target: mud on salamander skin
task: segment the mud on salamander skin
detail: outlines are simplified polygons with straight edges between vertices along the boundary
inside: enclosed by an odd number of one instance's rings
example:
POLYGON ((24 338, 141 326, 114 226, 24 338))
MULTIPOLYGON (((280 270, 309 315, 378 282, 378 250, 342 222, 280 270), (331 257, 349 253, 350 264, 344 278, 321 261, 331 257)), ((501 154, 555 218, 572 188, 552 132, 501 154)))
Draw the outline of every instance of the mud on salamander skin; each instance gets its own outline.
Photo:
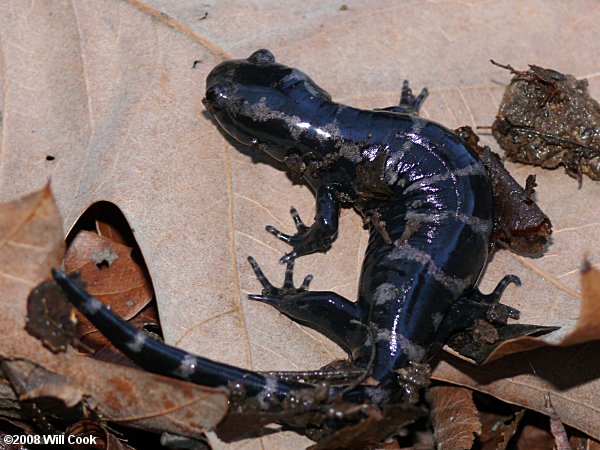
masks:
MULTIPOLYGON (((510 317, 518 318, 518 312, 497 302, 507 283, 519 280, 513 276, 504 277, 492 294, 484 295, 475 286, 486 262, 493 223, 493 206, 490 179, 481 161, 451 130, 416 115, 427 91, 415 97, 405 81, 400 105, 378 110, 362 110, 333 102, 329 94, 299 70, 278 64, 269 50, 258 50, 246 59, 230 60, 217 65, 208 76, 204 103, 224 131, 240 143, 248 145, 287 165, 290 171, 304 179, 316 194, 316 214, 312 225, 306 227, 293 208, 292 215, 298 232, 289 236, 269 226, 266 230, 291 245, 292 250, 280 260, 288 263, 283 288, 271 286, 252 257, 250 262, 264 289, 262 294, 248 297, 269 304, 296 321, 317 330, 344 348, 354 363, 380 383, 376 386, 343 391, 346 398, 383 404, 399 399, 393 396, 400 390, 398 374, 404 369, 424 364, 437 353, 450 334, 472 325, 476 319, 486 319, 491 308, 502 306, 510 317), (309 276, 298 289, 292 283, 293 259, 310 253, 327 251, 337 236, 340 203, 351 204, 369 223, 370 236, 361 274, 356 303, 332 292, 309 292, 309 276)), ((137 332, 61 273, 54 271, 56 281, 66 290, 71 301, 120 349, 147 370, 210 386, 227 386, 240 388, 266 408, 302 392, 316 391, 317 385, 257 373, 216 362, 166 345, 137 332)), ((323 402, 340 393, 340 388, 330 388, 323 402)))

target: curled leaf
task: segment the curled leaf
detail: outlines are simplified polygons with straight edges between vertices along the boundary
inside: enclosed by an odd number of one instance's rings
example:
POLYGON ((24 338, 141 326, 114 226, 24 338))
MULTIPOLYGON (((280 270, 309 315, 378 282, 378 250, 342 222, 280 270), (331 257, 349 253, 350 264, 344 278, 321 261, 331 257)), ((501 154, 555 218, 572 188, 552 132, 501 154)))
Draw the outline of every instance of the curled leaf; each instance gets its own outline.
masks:
POLYGON ((518 184, 505 167, 499 156, 487 147, 482 147, 478 145, 479 138, 470 127, 463 127, 456 130, 459 134, 481 158, 491 178, 494 197, 494 212, 495 218, 492 242, 500 240, 506 243, 513 251, 531 254, 539 253, 545 248, 552 229, 550 220, 539 207, 531 197, 533 190, 534 182, 529 178, 525 189, 518 184))

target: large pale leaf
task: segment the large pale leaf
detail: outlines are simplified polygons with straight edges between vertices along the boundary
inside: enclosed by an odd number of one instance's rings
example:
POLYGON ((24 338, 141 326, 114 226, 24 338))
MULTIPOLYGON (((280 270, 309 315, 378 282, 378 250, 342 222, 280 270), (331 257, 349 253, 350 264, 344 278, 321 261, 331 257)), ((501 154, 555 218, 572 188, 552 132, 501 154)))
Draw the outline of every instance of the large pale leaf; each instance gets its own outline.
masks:
MULTIPOLYGON (((264 164, 254 164, 248 151, 241 152, 224 139, 201 106, 205 75, 224 53, 243 58, 259 47, 269 47, 280 61, 303 69, 341 101, 364 107, 389 106, 397 101, 402 79, 409 78, 415 89, 428 85, 431 93, 422 113, 449 126, 491 124, 509 74, 487 62, 491 58, 524 69, 529 62, 589 79, 592 96, 600 97, 598 54, 600 8, 594 0, 569 2, 423 2, 363 1, 329 2, 208 2, 152 1, 144 3, 109 0, 101 2, 7 2, 0 17, 3 132, 0 153, 0 198, 7 200, 42 187, 50 176, 68 231, 89 204, 109 199, 121 208, 133 228, 152 277, 167 341, 213 358, 257 369, 310 369, 345 355, 331 342, 288 321, 267 306, 246 301, 244 294, 260 290, 244 258, 253 254, 274 281, 284 273, 276 260, 287 248, 263 231, 265 223, 292 230, 288 207, 294 204, 307 220, 313 215, 313 198, 307 188, 292 184, 287 176, 264 164)), ((506 301, 522 310, 522 322, 561 326, 573 322, 579 313, 579 267, 585 254, 593 264, 600 264, 598 206, 600 184, 584 180, 582 189, 562 172, 508 164, 515 177, 522 183, 529 172, 538 175, 538 200, 556 227, 552 244, 543 258, 531 260, 500 251, 492 260, 481 286, 488 292, 505 273, 517 273, 524 286, 507 290, 506 301)), ((302 258, 297 266, 298 275, 315 274, 314 289, 333 289, 353 299, 367 236, 353 211, 344 211, 339 239, 328 254, 302 258)), ((546 382, 543 388, 558 392, 563 402, 551 399, 562 420, 600 438, 599 374, 589 373, 585 380, 567 389, 546 382)), ((501 398, 543 410, 543 394, 529 379, 508 378, 519 390, 504 389, 501 398)), ((526 355, 507 363, 507 376, 534 372, 526 355)), ((268 447, 301 445, 297 437, 274 436, 263 440, 268 447)), ((591 360, 580 362, 592 369, 598 365, 591 360)), ((558 368, 567 377, 570 366, 558 368)))

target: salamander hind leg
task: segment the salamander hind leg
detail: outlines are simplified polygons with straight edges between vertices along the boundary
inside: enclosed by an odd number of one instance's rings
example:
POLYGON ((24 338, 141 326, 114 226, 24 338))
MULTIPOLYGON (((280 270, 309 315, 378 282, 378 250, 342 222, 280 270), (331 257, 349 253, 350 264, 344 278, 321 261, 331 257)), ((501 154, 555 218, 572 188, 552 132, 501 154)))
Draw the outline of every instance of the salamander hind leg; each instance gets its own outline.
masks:
POLYGON ((519 311, 507 305, 500 303, 500 299, 507 286, 512 283, 520 286, 520 279, 514 275, 506 275, 498 284, 491 294, 484 294, 475 288, 470 295, 458 300, 444 319, 438 332, 438 341, 447 343, 454 350, 478 363, 483 363, 489 354, 504 341, 523 336, 547 333, 557 328, 525 324, 507 324, 508 319, 519 319, 519 311))
POLYGON ((506 325, 508 318, 519 319, 519 311, 500 302, 503 293, 507 286, 512 283, 520 286, 520 279, 514 275, 507 275, 499 282, 494 290, 489 294, 484 294, 476 288, 467 296, 461 298, 454 303, 450 311, 446 316, 438 332, 439 341, 445 341, 445 338, 454 333, 474 326, 480 319, 498 325, 506 325))
POLYGON ((288 260, 286 268, 284 282, 281 288, 277 288, 270 283, 252 256, 247 258, 263 288, 262 294, 249 294, 248 299, 269 304, 288 317, 301 324, 309 327, 321 333, 342 347, 347 353, 351 354, 353 350, 363 344, 367 336, 366 326, 361 325, 359 309, 355 303, 333 292, 323 291, 309 292, 308 287, 312 279, 311 275, 306 276, 300 287, 296 288, 293 282, 293 276, 294 260, 288 260))
POLYGON ((486 314, 486 320, 499 324, 506 324, 508 318, 519 320, 520 311, 499 302, 507 286, 512 283, 520 287, 521 281, 516 275, 505 275, 497 285, 495 289, 489 294, 483 294, 476 287, 469 298, 469 299, 484 305, 489 305, 486 314))
POLYGON ((409 86, 408 80, 403 80, 400 102, 398 106, 394 106, 380 109, 382 110, 395 112, 419 116, 419 109, 429 94, 428 89, 424 87, 417 96, 413 95, 412 90, 409 86))

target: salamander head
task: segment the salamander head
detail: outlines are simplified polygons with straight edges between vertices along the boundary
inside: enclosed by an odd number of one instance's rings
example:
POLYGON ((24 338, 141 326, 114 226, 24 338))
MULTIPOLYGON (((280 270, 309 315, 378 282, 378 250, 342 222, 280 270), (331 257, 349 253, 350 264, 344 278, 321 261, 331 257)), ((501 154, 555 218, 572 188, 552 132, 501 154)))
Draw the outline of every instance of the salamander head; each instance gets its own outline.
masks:
POLYGON ((246 59, 230 60, 217 65, 208 75, 206 83, 206 95, 203 102, 222 128, 231 136, 241 143, 261 149, 281 162, 291 149, 295 147, 301 134, 306 131, 306 124, 301 121, 298 113, 306 101, 317 99, 330 100, 330 96, 301 71, 276 63, 274 56, 270 51, 262 49, 255 52, 246 59))

